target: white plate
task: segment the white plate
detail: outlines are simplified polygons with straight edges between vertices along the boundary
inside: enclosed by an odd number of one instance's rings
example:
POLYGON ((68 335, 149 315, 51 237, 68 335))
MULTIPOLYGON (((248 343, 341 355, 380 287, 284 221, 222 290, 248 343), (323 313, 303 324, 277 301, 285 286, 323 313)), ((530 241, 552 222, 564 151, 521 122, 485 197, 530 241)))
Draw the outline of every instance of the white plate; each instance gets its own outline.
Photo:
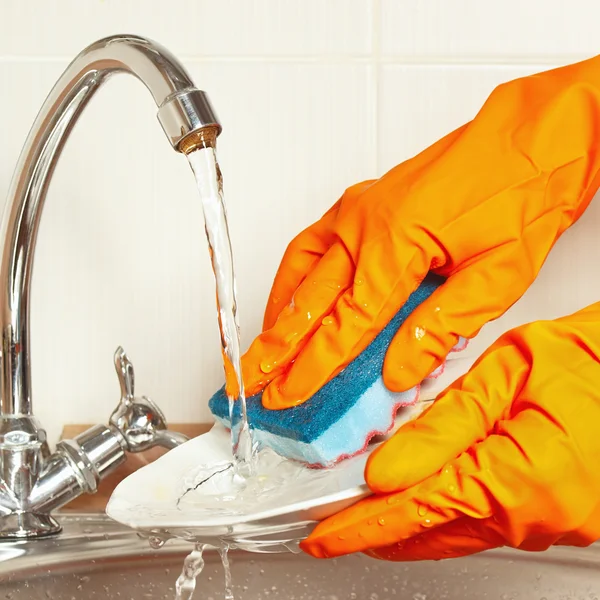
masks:
MULTIPOLYGON (((229 431, 217 424, 210 431, 170 451, 154 462, 133 473, 117 486, 107 506, 107 514, 113 519, 146 535, 166 539, 173 537, 209 543, 214 540, 223 540, 238 547, 256 551, 276 551, 292 547, 309 533, 315 523, 336 513, 368 495, 363 473, 368 453, 345 461, 333 468, 325 470, 306 470, 310 477, 314 474, 318 484, 313 488, 301 482, 297 485, 291 484, 284 498, 289 499, 267 509, 248 505, 242 514, 209 514, 206 509, 195 510, 193 502, 182 506, 179 502, 185 488, 182 484, 201 465, 218 465, 232 460, 229 431)), ((423 410, 427 403, 400 410, 396 426, 413 418, 423 410)))
MULTIPOLYGON (((138 531, 145 536, 166 539, 173 537, 208 543, 220 540, 251 551, 272 552, 295 547, 300 540, 305 538, 317 522, 336 513, 369 494, 364 478, 364 468, 369 452, 345 461, 328 470, 305 470, 310 478, 314 474, 316 485, 312 486, 303 481, 286 486, 285 498, 276 505, 266 509, 258 503, 248 505, 241 514, 229 514, 210 513, 202 506, 198 511, 193 502, 181 504, 180 499, 188 487, 184 484, 201 465, 212 466, 230 463, 232 458, 229 432, 220 425, 215 425, 210 431, 170 451, 154 462, 136 471, 119 484, 113 493, 107 507, 107 514, 115 520, 138 531)), ((448 362, 442 375, 423 384, 419 403, 415 406, 401 409, 396 419, 395 428, 417 416, 441 390, 470 367, 472 359, 457 358, 448 362)), ((380 439, 370 447, 370 452, 384 440, 380 439)))

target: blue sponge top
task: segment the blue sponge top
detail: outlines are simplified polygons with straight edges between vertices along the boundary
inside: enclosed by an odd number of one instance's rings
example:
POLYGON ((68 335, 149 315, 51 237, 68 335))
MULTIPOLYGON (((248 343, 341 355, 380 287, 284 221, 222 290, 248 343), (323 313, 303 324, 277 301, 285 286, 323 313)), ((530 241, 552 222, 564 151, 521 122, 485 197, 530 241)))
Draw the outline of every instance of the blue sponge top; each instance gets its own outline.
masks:
MULTIPOLYGON (((349 365, 303 404, 283 410, 274 411, 263 408, 261 399, 262 393, 247 398, 247 413, 250 426, 290 439, 309 444, 318 438, 352 408, 365 392, 381 377, 386 351, 395 335, 403 323, 415 308, 425 300, 444 282, 443 278, 433 274, 428 274, 419 287, 410 296, 404 305, 387 325, 361 354, 356 357, 349 365)), ((228 399, 223 387, 209 400, 209 407, 215 417, 225 420, 229 419, 228 399)))

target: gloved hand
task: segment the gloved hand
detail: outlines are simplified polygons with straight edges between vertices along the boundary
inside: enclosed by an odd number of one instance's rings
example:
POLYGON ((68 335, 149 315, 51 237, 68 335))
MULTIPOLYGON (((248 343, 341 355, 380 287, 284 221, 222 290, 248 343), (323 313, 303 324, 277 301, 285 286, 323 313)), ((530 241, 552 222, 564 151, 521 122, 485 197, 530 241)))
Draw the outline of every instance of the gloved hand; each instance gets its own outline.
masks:
POLYGON ((284 408, 304 402, 358 355, 387 324, 430 269, 450 279, 406 321, 388 351, 383 374, 388 389, 403 392, 421 381, 440 364, 459 337, 472 338, 485 323, 503 314, 530 286, 556 240, 584 211, 599 184, 600 57, 584 62, 503 84, 493 92, 475 119, 377 180, 352 187, 322 219, 298 236, 289 246, 277 274, 266 311, 263 331, 243 358, 244 378, 249 395, 264 389, 263 402, 268 409, 284 408), (418 348, 409 355, 403 351, 409 341, 418 348))
POLYGON ((370 456, 366 471, 367 483, 375 494, 318 526, 301 547, 315 557, 331 557, 364 550, 374 557, 398 561, 451 558, 502 546, 539 551, 554 545, 586 546, 600 539, 600 321, 600 302, 571 316, 554 321, 528 324, 504 335, 484 353, 468 373, 447 389, 421 417, 406 425, 370 456))

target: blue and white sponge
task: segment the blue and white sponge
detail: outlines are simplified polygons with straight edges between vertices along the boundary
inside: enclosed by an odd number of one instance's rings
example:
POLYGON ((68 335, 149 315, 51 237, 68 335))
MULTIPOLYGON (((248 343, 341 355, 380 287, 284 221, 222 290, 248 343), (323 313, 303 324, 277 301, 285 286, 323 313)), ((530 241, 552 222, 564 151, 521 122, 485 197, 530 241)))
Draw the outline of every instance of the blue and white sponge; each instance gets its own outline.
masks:
MULTIPOLYGON (((411 312, 434 292, 445 280, 430 273, 385 328, 381 331, 368 347, 343 370, 303 404, 283 410, 274 411, 263 408, 260 393, 247 399, 247 413, 254 440, 260 447, 270 447, 282 456, 300 461, 314 467, 329 467, 340 461, 365 451, 371 439, 375 436, 384 434, 393 428, 396 414, 400 408, 413 404, 418 400, 419 386, 402 393, 393 392, 386 388, 381 375, 386 352, 394 336, 411 312)), ((209 407, 216 419, 227 427, 230 427, 228 400, 223 387, 209 400, 209 407)), ((466 341, 462 340, 458 345, 464 347, 466 341)), ((430 376, 437 376, 439 369, 430 376)))

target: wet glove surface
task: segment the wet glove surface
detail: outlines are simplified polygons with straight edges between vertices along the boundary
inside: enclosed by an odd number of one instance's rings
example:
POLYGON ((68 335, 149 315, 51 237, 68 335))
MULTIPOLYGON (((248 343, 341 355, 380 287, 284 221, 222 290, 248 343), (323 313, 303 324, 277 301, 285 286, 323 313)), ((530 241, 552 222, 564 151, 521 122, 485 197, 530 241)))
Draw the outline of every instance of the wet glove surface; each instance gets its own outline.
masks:
POLYGON ((504 84, 494 91, 476 117, 417 156, 393 169, 380 179, 352 186, 322 219, 299 235, 288 247, 274 283, 265 316, 264 329, 243 359, 244 378, 249 396, 263 390, 263 405, 276 410, 303 403, 354 359, 386 325, 431 269, 449 280, 408 318, 388 350, 384 367, 384 381, 391 391, 405 391, 419 383, 440 364, 459 337, 472 338, 485 323, 503 314, 528 289, 558 237, 582 214, 599 185, 600 57, 504 84), (414 344, 415 352, 405 353, 407 344, 414 344))
POLYGON ((600 302, 567 318, 524 325, 506 334, 489 348, 466 375, 453 384, 415 421, 402 427, 390 440, 371 454, 365 476, 374 495, 318 525, 302 546, 305 551, 320 558, 364 551, 377 558, 400 561, 441 559, 471 554, 503 545, 537 552, 553 545, 587 546, 600 538, 600 331, 600 302))

